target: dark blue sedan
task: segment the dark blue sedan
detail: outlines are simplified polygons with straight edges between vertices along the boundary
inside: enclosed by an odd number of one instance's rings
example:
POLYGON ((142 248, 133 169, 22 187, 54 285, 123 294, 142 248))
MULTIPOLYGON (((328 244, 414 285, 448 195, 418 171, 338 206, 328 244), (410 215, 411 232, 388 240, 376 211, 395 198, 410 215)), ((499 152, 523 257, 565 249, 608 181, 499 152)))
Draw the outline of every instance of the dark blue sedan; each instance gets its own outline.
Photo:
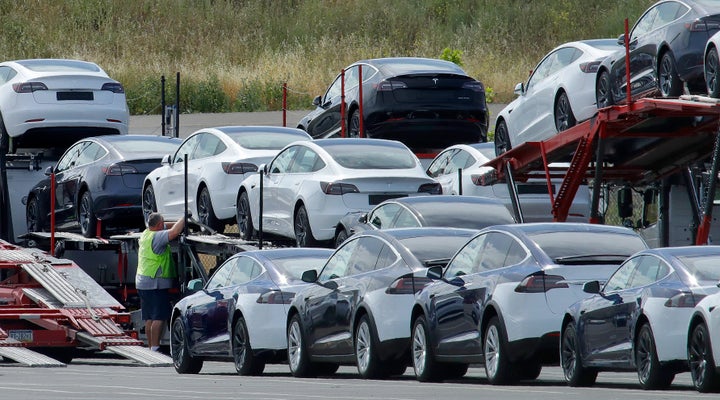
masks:
POLYGON ((565 378, 570 386, 591 386, 600 371, 636 370, 643 389, 660 389, 670 385, 676 373, 688 370, 687 353, 688 327, 696 305, 702 298, 718 291, 717 283, 720 279, 720 246, 690 246, 646 250, 636 254, 623 263, 603 286, 598 282, 588 282, 583 289, 595 295, 574 304, 567 311, 562 323, 561 362, 565 378))

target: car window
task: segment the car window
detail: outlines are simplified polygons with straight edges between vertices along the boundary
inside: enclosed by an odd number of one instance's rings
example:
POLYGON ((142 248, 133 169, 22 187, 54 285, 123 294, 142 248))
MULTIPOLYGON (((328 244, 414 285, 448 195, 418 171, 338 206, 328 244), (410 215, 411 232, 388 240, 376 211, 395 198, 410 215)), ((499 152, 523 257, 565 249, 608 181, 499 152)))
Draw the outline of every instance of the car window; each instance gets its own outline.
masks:
POLYGON ((645 286, 653 283, 665 277, 670 271, 670 267, 657 257, 647 255, 636 257, 640 260, 636 268, 629 281, 627 287, 632 288, 645 286))
POLYGON ((398 260, 398 256, 388 244, 384 244, 382 249, 379 253, 378 259, 376 264, 375 269, 379 269, 388 267, 394 264, 398 260))
POLYGON ((354 169, 407 169, 416 167, 418 162, 414 154, 405 146, 395 142, 376 142, 368 141, 364 143, 356 143, 352 145, 347 145, 341 139, 324 142, 323 147, 336 162, 345 168, 354 169))
POLYGON ((83 148, 89 143, 84 141, 75 144, 68 149, 58 162, 55 169, 56 172, 61 172, 73 167, 77 164, 77 160, 83 148))
POLYGON ((206 286, 206 289, 211 290, 218 288, 227 286, 231 272, 234 266, 237 261, 237 257, 233 257, 221 265, 210 278, 206 286))
POLYGON ((506 259, 510 248, 514 241, 515 240, 505 233, 495 232, 488 233, 488 238, 485 246, 480 256, 478 266, 481 271, 492 270, 506 266, 506 259))
POLYGON ((636 23, 631 33, 631 40, 633 40, 640 36, 641 36, 653 29, 653 23, 658 13, 658 7, 656 6, 648 10, 636 23))
POLYGON ((407 209, 403 207, 400 209, 398 214, 392 225, 393 228, 401 228, 416 227, 420 227, 421 225, 420 221, 407 209))
POLYGON ((308 173, 317 171, 323 168, 325 164, 316 152, 306 147, 298 148, 297 155, 288 172, 295 173, 308 173))
POLYGON ((660 28, 684 15, 689 9, 687 6, 678 2, 664 2, 666 3, 659 4, 657 8, 658 10, 657 14, 653 22, 652 26, 652 30, 660 28))
POLYGON ((355 247, 352 256, 349 269, 347 275, 354 275, 372 271, 374 270, 381 251, 384 245, 384 242, 378 238, 365 236, 358 239, 358 243, 355 247))
POLYGON ((458 149, 452 149, 443 152, 435 158, 435 159, 430 165, 427 170, 428 175, 434 178, 439 176, 445 173, 446 166, 448 165, 450 158, 458 149))
POLYGON ((0 85, 6 83, 16 75, 16 71, 9 67, 5 66, 0 66, 0 85))
POLYGON ((228 286, 232 286, 246 283, 259 276, 262 272, 262 266, 252 258, 243 256, 241 256, 234 258, 236 261, 232 267, 229 277, 228 286))
POLYGON ((681 256, 677 257, 685 267, 690 274, 694 277, 696 281, 720 281, 720 257, 716 255, 712 254, 710 255, 688 256, 681 256))
POLYGON ((366 64, 362 64, 361 66, 362 70, 362 78, 364 83, 366 83, 371 80, 374 80, 376 77, 377 71, 378 73, 377 69, 371 66, 366 64))
POLYGON ((624 263, 610 278, 605 285, 603 291, 608 292, 620 290, 627 288, 629 284, 630 278, 637 265, 640 260, 636 257, 629 260, 624 263))
POLYGON ((282 151, 272 162, 268 170, 272 173, 286 173, 290 171, 290 165, 294 156, 299 151, 299 146, 293 146, 282 151))
POLYGON ((449 279, 458 276, 466 275, 478 272, 479 259, 485 245, 488 235, 489 234, 481 234, 470 241, 461 249, 456 254, 449 264, 444 274, 445 277, 449 279))
POLYGON ((400 210, 401 206, 396 203, 387 203, 379 206, 371 212, 368 216, 367 221, 372 225, 378 229, 381 229, 390 227, 392 221, 397 214, 400 210))
POLYGON ((214 135, 209 133, 203 133, 199 143, 194 152, 191 159, 200 159, 210 157, 219 154, 226 149, 225 145, 221 140, 221 139, 214 135))
POLYGON ((358 71, 359 67, 356 65, 345 70, 345 88, 346 92, 351 89, 355 88, 358 84, 358 78, 359 80, 358 71))
POLYGON ((514 239, 513 239, 508 251, 505 261, 503 265, 507 267, 518 264, 526 258, 528 257, 528 253, 522 245, 514 239))
POLYGON ((99 159, 107 153, 107 150, 100 145, 96 143, 92 142, 88 142, 86 146, 83 147, 78 156, 75 162, 74 166, 79 166, 87 164, 95 161, 99 159))
POLYGON ((554 61, 556 57, 556 52, 550 54, 538 64, 530 77, 526 86, 526 91, 533 87, 537 82, 539 82, 546 77, 550 75, 551 68, 554 61))
POLYGON ((180 163, 184 162, 185 155, 187 155, 188 159, 191 159, 194 150, 201 138, 201 134, 196 134, 187 139, 178 149, 174 155, 172 163, 180 163))
POLYGON ((323 98, 322 104, 323 106, 330 102, 335 98, 341 96, 341 84, 342 86, 341 79, 342 79, 341 75, 338 75, 334 82, 330 86, 326 92, 323 98))
POLYGON ((561 69, 568 66, 576 60, 582 55, 582 51, 576 48, 572 47, 565 47, 557 51, 557 56, 556 61, 553 66, 553 69, 551 73, 556 73, 561 69))
POLYGON ((460 169, 464 169, 472 165, 476 161, 469 152, 462 150, 458 150, 450 159, 448 165, 445 169, 444 174, 456 173, 460 169))
POLYGON ((354 250, 358 243, 358 238, 354 239, 350 239, 345 241, 328 260, 317 278, 321 282, 346 276, 348 273, 349 267, 354 250))

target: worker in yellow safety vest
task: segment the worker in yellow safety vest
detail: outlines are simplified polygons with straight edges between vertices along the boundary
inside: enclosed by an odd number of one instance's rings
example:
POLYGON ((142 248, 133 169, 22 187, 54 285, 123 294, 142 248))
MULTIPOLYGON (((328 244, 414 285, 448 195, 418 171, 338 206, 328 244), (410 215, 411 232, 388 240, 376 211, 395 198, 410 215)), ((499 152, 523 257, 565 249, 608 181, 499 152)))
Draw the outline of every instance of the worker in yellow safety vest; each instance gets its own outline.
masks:
POLYGON ((138 261, 136 277, 136 285, 141 301, 141 312, 142 318, 145 322, 145 332, 148 342, 148 347, 154 351, 159 351, 163 328, 170 316, 171 309, 169 291, 177 277, 176 270, 171 254, 170 242, 179 236, 184 227, 184 218, 180 219, 170 227, 166 227, 164 219, 160 213, 155 212, 148 215, 148 228, 143 231, 139 239, 138 261))

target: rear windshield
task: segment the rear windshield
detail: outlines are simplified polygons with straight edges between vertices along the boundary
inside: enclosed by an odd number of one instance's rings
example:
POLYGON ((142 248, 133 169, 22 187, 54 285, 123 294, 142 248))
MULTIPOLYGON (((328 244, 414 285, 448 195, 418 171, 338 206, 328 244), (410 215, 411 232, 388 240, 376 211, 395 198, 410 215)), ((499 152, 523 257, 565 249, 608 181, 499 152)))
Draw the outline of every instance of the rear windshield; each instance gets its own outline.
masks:
POLYGON ((174 152, 178 147, 179 143, 167 140, 150 141, 146 140, 126 140, 122 141, 114 141, 113 146, 118 149, 121 153, 126 154, 138 153, 143 152, 157 154, 169 154, 174 152))
POLYGON ((402 239, 400 241, 416 258, 422 262, 433 260, 449 260, 470 238, 470 236, 421 236, 402 239))
POLYGON ((337 163, 346 168, 355 169, 407 169, 416 167, 416 158, 407 148, 399 146, 393 146, 374 144, 358 144, 356 145, 325 145, 324 148, 337 163))
POLYGON ((291 143, 300 140, 307 139, 307 137, 302 135, 289 133, 277 132, 238 132, 234 133, 227 133, 230 138, 241 146, 248 149, 263 150, 279 150, 291 143))
POLYGON ((17 63, 35 72, 54 71, 86 72, 98 72, 102 70, 96 65, 91 63, 73 60, 24 60, 17 63))
POLYGON ((685 266, 690 274, 694 276, 699 281, 720 281, 720 255, 703 255, 701 256, 685 256, 677 257, 685 266))
POLYGON ((605 232, 563 231, 565 232, 539 232, 528 235, 549 257, 557 262, 567 262, 620 261, 639 251, 647 248, 646 244, 639 236, 605 232))
POLYGON ((327 261, 329 257, 304 257, 296 256, 298 257, 279 258, 273 259, 273 263, 277 268, 279 272, 286 275, 293 280, 301 280, 302 272, 312 269, 314 269, 319 272, 327 261))

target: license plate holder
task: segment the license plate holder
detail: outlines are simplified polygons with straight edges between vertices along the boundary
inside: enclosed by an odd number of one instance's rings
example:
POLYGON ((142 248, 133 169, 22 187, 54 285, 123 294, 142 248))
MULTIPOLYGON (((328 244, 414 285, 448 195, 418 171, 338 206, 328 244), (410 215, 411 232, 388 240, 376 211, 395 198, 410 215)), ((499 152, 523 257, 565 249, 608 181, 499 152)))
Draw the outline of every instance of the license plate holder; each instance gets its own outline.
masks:
POLYGON ((23 343, 33 343, 33 330, 8 330, 8 336, 13 339, 23 343))

